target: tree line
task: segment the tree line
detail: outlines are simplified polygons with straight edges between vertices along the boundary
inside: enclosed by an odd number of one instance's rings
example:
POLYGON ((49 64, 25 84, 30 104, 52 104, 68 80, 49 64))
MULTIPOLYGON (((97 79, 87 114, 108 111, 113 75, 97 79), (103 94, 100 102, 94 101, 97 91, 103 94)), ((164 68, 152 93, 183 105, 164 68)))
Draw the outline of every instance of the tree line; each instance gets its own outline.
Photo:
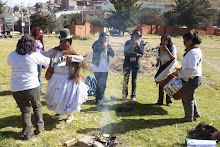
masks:
MULTIPOLYGON (((85 18, 82 18, 82 14, 75 14, 71 15, 67 21, 61 18, 54 20, 51 15, 45 15, 40 13, 36 13, 31 16, 31 26, 32 28, 36 26, 41 26, 44 31, 50 32, 55 29, 59 30, 63 27, 67 27, 71 24, 77 25, 83 22, 89 22, 96 26, 103 26, 116 29, 122 31, 120 32, 125 32, 129 28, 144 24, 149 25, 153 25, 173 26, 177 27, 186 26, 189 28, 198 28, 202 26, 206 26, 209 25, 211 17, 215 12, 211 9, 211 5, 209 0, 175 0, 175 4, 172 5, 170 10, 163 13, 162 14, 159 10, 147 8, 141 8, 142 4, 138 5, 137 2, 139 0, 109 0, 114 6, 115 10, 107 17, 102 13, 97 17, 89 20, 85 20, 85 18)), ((218 13, 218 17, 217 25, 220 25, 220 16, 218 13)), ((0 7, 2 4, 0 2, 0 7)))

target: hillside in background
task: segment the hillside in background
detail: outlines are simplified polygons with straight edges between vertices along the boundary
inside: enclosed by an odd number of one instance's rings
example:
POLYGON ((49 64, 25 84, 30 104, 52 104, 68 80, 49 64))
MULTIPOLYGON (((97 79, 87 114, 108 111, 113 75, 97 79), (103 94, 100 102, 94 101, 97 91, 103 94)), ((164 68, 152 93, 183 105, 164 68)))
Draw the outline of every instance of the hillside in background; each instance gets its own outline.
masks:
MULTIPOLYGON (((166 4, 175 4, 175 0, 144 0, 142 1, 154 2, 158 2, 166 4)), ((220 6, 220 0, 210 0, 211 3, 213 8, 217 9, 218 8, 219 10, 220 6)))

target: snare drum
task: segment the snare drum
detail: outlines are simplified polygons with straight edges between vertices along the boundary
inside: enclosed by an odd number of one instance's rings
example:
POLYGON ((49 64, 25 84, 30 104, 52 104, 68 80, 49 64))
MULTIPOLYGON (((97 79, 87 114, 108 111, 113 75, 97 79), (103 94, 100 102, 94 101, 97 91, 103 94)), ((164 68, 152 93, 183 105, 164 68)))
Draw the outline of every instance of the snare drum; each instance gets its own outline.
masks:
POLYGON ((163 89, 165 90, 167 94, 171 96, 175 99, 177 99, 175 100, 181 99, 182 88, 183 86, 182 80, 178 78, 175 76, 174 78, 165 85, 163 89))
POLYGON ((155 76, 155 82, 157 83, 165 89, 165 85, 166 87, 166 93, 171 96, 175 99, 177 100, 181 99, 182 86, 180 85, 183 85, 181 80, 179 81, 175 75, 175 73, 178 73, 178 69, 180 69, 180 66, 175 59, 167 62, 167 63, 160 67, 158 71, 155 76), (167 84, 170 83, 170 84, 168 87, 167 84), (172 81, 174 82, 171 82, 172 81))

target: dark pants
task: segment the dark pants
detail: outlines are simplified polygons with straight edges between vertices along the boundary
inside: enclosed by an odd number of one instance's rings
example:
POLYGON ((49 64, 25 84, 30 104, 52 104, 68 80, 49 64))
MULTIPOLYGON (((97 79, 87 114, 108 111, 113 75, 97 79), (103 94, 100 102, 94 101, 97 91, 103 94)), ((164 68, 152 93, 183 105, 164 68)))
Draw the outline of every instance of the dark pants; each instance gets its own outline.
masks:
POLYGON ((33 89, 21 91, 16 92, 12 92, 14 98, 22 114, 21 115, 23 126, 22 135, 23 135, 28 138, 29 137, 33 134, 33 130, 32 129, 33 127, 31 119, 31 112, 30 103, 32 106, 35 118, 36 130, 43 130, 44 128, 44 123, 42 113, 42 105, 40 101, 40 88, 38 87, 33 89))
POLYGON ((124 79, 123 88, 122 95, 126 97, 127 97, 128 93, 128 84, 129 80, 130 72, 132 73, 132 89, 131 98, 136 97, 136 83, 137 77, 139 70, 139 69, 140 68, 136 67, 131 68, 133 67, 128 67, 123 70, 124 74, 124 79))
MULTIPOLYGON (((162 86, 159 85, 159 98, 157 102, 159 104, 163 104, 164 95, 164 91, 162 86)), ((166 104, 168 104, 172 103, 171 97, 170 96, 166 94, 166 104)))
POLYGON ((41 77, 42 69, 42 65, 39 65, 37 66, 38 70, 38 78, 40 85, 40 92, 42 92, 42 86, 41 77))
POLYGON ((202 79, 202 77, 196 77, 193 79, 189 79, 189 81, 185 82, 184 81, 182 96, 182 101, 185 113, 185 118, 188 119, 192 119, 192 121, 194 117, 199 115, 199 113, 196 102, 195 98, 195 94, 196 90, 201 83, 202 79))
POLYGON ((107 81, 108 76, 108 72, 94 72, 95 77, 97 82, 96 91, 96 102, 98 102, 104 99, 105 97, 105 92, 107 81))

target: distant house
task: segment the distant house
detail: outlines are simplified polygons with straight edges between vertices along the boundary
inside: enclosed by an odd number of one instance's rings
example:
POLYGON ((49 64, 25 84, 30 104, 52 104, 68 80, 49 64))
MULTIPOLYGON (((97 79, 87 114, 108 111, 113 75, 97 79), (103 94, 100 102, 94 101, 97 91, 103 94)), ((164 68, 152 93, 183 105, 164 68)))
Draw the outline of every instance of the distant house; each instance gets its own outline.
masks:
POLYGON ((12 13, 3 13, 2 15, 1 28, 2 33, 3 32, 8 31, 12 31, 13 27, 13 17, 12 13))
POLYGON ((141 8, 144 8, 155 9, 161 12, 162 13, 164 13, 166 9, 165 8, 165 4, 163 3, 152 2, 144 1, 139 1, 135 4, 140 5, 141 5, 141 8))

